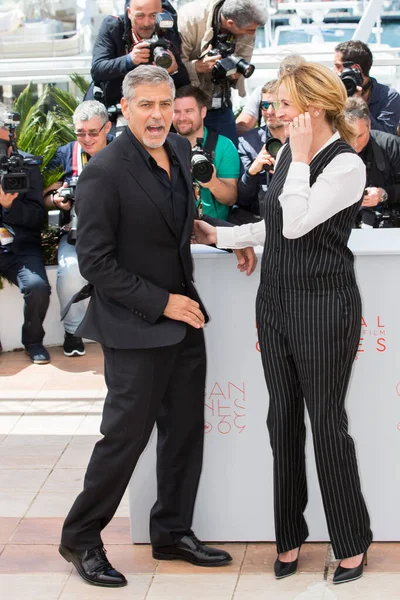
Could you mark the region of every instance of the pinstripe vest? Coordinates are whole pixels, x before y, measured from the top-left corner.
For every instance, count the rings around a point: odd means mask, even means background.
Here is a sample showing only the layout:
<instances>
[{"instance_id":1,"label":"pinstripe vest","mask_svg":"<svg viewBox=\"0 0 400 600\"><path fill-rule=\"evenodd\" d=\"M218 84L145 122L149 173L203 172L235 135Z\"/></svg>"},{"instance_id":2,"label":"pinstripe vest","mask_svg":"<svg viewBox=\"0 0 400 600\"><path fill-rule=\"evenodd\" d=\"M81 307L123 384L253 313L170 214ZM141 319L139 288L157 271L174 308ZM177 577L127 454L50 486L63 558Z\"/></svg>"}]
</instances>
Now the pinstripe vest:
<instances>
[{"instance_id":1,"label":"pinstripe vest","mask_svg":"<svg viewBox=\"0 0 400 600\"><path fill-rule=\"evenodd\" d=\"M278 199L282 191L292 159L289 143L286 145L281 154L276 172L268 189L265 205L265 216L266 238L261 266L261 284L290 289L307 289L322 290L355 284L354 257L347 245L351 230L362 200L341 211L300 238L288 239L282 235L283 221L282 209ZM312 186L319 175L335 156L344 153L354 153L353 149L342 140L336 140L315 156L310 165L310 186Z\"/></svg>"}]
</instances>

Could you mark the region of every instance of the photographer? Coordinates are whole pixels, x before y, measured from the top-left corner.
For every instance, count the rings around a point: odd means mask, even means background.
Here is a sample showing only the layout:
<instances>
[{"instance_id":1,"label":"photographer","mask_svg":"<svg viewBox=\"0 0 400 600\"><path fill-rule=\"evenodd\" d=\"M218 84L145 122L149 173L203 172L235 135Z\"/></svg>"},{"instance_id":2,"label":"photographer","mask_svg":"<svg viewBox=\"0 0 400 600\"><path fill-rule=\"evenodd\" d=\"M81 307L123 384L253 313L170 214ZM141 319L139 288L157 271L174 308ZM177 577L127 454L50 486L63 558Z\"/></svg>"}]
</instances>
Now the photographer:
<instances>
[{"instance_id":1,"label":"photographer","mask_svg":"<svg viewBox=\"0 0 400 600\"><path fill-rule=\"evenodd\" d=\"M168 0L127 0L125 14L119 17L107 16L102 22L97 39L94 45L91 74L94 82L102 87L104 94L104 102L107 107L120 103L122 94L121 87L124 76L139 65L153 62L150 51L149 42L156 32L159 38L169 43L166 51L171 58L171 65L166 69L172 77L177 88L189 83L188 75L180 56L181 44L176 23L176 12ZM156 22L157 14L166 11L173 17L173 27L157 33L156 29Z\"/></svg>"},{"instance_id":2,"label":"photographer","mask_svg":"<svg viewBox=\"0 0 400 600\"><path fill-rule=\"evenodd\" d=\"M356 131L356 136L352 145L366 166L367 174L367 186L360 211L358 225L363 228L400 227L400 137L380 131L371 130L371 125L367 104L360 98L349 98L346 103L345 118Z\"/></svg>"},{"instance_id":3,"label":"photographer","mask_svg":"<svg viewBox=\"0 0 400 600\"><path fill-rule=\"evenodd\" d=\"M200 87L206 93L208 113L205 122L206 126L229 138L237 145L238 141L231 99L231 88L237 86L240 96L245 97L244 76L249 77L255 68L248 64L253 54L256 30L265 24L267 17L266 10L258 0L197 0L181 7L178 12L178 24L182 42L182 59L187 68L192 85ZM223 64L230 57L238 67Z\"/></svg>"},{"instance_id":4,"label":"photographer","mask_svg":"<svg viewBox=\"0 0 400 600\"><path fill-rule=\"evenodd\" d=\"M79 291L86 282L82 277L79 271L75 246L68 242L68 232L73 222L71 218L72 198L74 194L74 183L87 162L113 139L109 134L111 126L106 109L102 103L95 101L85 101L78 106L73 115L73 120L77 141L59 147L48 168L53 169L62 166L64 174L63 181L45 191L45 205L48 210L58 209L61 211L62 225L58 249L57 292L59 300L61 315L74 294ZM75 336L75 331L85 315L85 306L82 301L71 305L63 321L65 332L63 351L66 356L81 356L85 354L84 344L80 337ZM69 185L71 190L66 191Z\"/></svg>"},{"instance_id":5,"label":"photographer","mask_svg":"<svg viewBox=\"0 0 400 600\"><path fill-rule=\"evenodd\" d=\"M238 206L247 209L251 215L263 215L260 204L261 199L263 200L272 175L271 171L274 167L276 154L275 150L285 143L286 139L283 122L276 117L275 104L277 100L276 92L277 80L273 80L266 83L261 89L261 100L259 110L266 125L250 130L239 138L239 145L238 149L241 162L241 176L238 186Z\"/></svg>"},{"instance_id":6,"label":"photographer","mask_svg":"<svg viewBox=\"0 0 400 600\"><path fill-rule=\"evenodd\" d=\"M348 96L354 95L362 98L368 105L371 129L383 131L387 133L396 134L400 119L400 96L397 91L377 82L375 78L368 76L373 62L372 52L366 44L360 41L348 41L336 45L334 59L334 69L340 76L348 89Z\"/></svg>"},{"instance_id":7,"label":"photographer","mask_svg":"<svg viewBox=\"0 0 400 600\"><path fill-rule=\"evenodd\" d=\"M235 204L237 197L237 183L240 171L240 163L238 153L232 142L227 138L212 131L208 131L204 124L207 111L206 105L207 99L204 93L198 88L191 86L187 86L177 90L174 107L173 124L177 133L187 138L197 153L208 159L208 164L204 159L202 164L209 167L208 181L196 180L198 193L199 217L202 214L223 220L227 220L230 212L230 208ZM197 149L197 141L198 137L204 140L203 148ZM194 176L192 160L192 174Z\"/></svg>"},{"instance_id":8,"label":"photographer","mask_svg":"<svg viewBox=\"0 0 400 600\"><path fill-rule=\"evenodd\" d=\"M27 190L19 193L6 193L0 185L0 275L17 285L24 296L24 323L22 329L22 343L32 362L36 364L47 364L50 360L49 353L43 345L44 332L43 325L49 303L50 289L41 248L41 228L44 218L41 177L39 167L34 165L24 165L20 171L28 177ZM0 135L2 186L6 188L8 170L7 161L17 149L10 146L12 132L15 128L10 122L10 116L4 104L0 104ZM30 156L18 150L18 155L26 158ZM21 190L23 182L23 178L19 180Z\"/></svg>"}]
</instances>

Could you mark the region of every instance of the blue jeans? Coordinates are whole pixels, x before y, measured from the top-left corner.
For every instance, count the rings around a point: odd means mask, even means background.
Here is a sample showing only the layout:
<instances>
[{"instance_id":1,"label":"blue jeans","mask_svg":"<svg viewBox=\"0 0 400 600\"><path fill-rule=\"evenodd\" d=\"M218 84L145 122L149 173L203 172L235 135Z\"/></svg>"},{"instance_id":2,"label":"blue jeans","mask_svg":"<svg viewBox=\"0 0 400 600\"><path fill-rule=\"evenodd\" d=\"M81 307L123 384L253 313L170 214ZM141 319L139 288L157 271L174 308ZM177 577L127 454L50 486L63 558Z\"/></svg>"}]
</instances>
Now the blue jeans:
<instances>
[{"instance_id":1,"label":"blue jeans","mask_svg":"<svg viewBox=\"0 0 400 600\"><path fill-rule=\"evenodd\" d=\"M230 139L237 148L238 146L238 138L236 128L235 116L231 108L226 108L224 109L220 109L208 110L207 114L204 120L205 126Z\"/></svg>"},{"instance_id":2,"label":"blue jeans","mask_svg":"<svg viewBox=\"0 0 400 600\"><path fill-rule=\"evenodd\" d=\"M43 328L43 322L45 318L48 306L51 289L48 280L42 255L17 255L12 252L0 252L0 275L4 276L14 284L18 286L21 292L24 296L24 321L22 329L22 343L24 346L34 344L42 343L45 332Z\"/></svg>"},{"instance_id":3,"label":"blue jeans","mask_svg":"<svg viewBox=\"0 0 400 600\"><path fill-rule=\"evenodd\" d=\"M75 247L67 242L67 235L63 234L60 239L58 249L58 259L57 282L56 287L60 305L61 314L74 294L78 292L87 282L81 275L79 271L78 262ZM65 331L69 333L74 334L85 314L86 308L84 301L72 304L63 322Z\"/></svg>"}]
</instances>

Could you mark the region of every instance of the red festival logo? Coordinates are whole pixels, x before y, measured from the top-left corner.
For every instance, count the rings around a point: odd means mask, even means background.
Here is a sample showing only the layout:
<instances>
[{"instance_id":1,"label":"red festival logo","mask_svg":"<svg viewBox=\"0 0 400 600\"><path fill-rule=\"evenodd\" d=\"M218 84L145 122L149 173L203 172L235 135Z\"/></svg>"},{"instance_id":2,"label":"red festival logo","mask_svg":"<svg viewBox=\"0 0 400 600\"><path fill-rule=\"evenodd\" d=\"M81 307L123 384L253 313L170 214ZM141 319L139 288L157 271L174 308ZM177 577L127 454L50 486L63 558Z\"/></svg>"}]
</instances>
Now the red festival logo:
<instances>
[{"instance_id":1,"label":"red festival logo","mask_svg":"<svg viewBox=\"0 0 400 600\"><path fill-rule=\"evenodd\" d=\"M220 434L225 435L232 433L242 433L246 426L245 418L246 416L246 396L245 383L243 382L237 385L229 381L225 385L215 382L211 389L210 393L206 392L205 401L205 433L209 433L214 430Z\"/></svg>"},{"instance_id":2,"label":"red festival logo","mask_svg":"<svg viewBox=\"0 0 400 600\"><path fill-rule=\"evenodd\" d=\"M373 345L376 351L380 353L385 352L387 348L386 336L387 334L383 318L379 315L372 320L362 317L361 325L362 325L360 340L357 354L366 352L369 339L373 340Z\"/></svg>"}]
</instances>

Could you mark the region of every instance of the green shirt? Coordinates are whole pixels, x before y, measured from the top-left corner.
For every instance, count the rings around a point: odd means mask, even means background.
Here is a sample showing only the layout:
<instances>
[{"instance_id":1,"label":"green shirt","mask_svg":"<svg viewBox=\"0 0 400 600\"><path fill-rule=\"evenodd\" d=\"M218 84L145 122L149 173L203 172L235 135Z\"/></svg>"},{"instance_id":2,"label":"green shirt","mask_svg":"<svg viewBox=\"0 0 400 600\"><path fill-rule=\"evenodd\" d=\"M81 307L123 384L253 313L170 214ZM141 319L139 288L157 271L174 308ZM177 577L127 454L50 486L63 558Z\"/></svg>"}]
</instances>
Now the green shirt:
<instances>
[{"instance_id":1,"label":"green shirt","mask_svg":"<svg viewBox=\"0 0 400 600\"><path fill-rule=\"evenodd\" d=\"M240 175L240 160L238 152L232 141L225 136L219 135L215 149L214 165L216 169L216 177L223 179L237 179ZM201 198L203 206L203 214L216 218L227 220L231 207L221 203L216 200L209 189L201 187ZM207 138L207 128L204 126L204 139L203 148Z\"/></svg>"}]
</instances>

